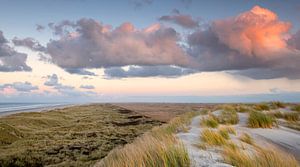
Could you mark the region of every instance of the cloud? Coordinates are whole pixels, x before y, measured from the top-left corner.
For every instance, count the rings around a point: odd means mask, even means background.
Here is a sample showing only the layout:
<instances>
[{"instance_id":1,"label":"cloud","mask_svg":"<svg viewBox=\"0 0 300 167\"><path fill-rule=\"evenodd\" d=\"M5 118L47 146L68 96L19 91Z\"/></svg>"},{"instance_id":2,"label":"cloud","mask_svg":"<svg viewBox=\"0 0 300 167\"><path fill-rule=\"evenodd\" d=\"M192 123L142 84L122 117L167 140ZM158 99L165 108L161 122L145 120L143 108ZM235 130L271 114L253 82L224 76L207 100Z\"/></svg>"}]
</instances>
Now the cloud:
<instances>
[{"instance_id":1,"label":"cloud","mask_svg":"<svg viewBox=\"0 0 300 167\"><path fill-rule=\"evenodd\" d=\"M130 0L129 3L133 5L135 9L137 9L147 5L151 5L153 2L153 0Z\"/></svg>"},{"instance_id":2,"label":"cloud","mask_svg":"<svg viewBox=\"0 0 300 167\"><path fill-rule=\"evenodd\" d=\"M139 77L174 77L172 78L190 74L197 72L197 71L190 69L183 68L175 66L130 66L127 70L121 67L114 67L106 69L105 69L104 73L106 78L120 78Z\"/></svg>"},{"instance_id":3,"label":"cloud","mask_svg":"<svg viewBox=\"0 0 300 167\"><path fill-rule=\"evenodd\" d=\"M178 25L184 27L182 28L187 28L191 29L199 27L199 21L195 19L190 15L186 15L180 14L180 12L177 9L173 10L173 15L165 15L160 17L159 20L161 21L170 22Z\"/></svg>"},{"instance_id":4,"label":"cloud","mask_svg":"<svg viewBox=\"0 0 300 167\"><path fill-rule=\"evenodd\" d=\"M189 35L188 40L189 47L188 52L192 56L199 62L198 69L201 71L213 71L234 70L241 75L246 75L255 78L262 78L285 77L293 79L300 78L299 68L300 60L300 51L296 49L290 49L287 40L291 24L287 22L280 21L275 13L267 9L256 6L249 11L247 11L235 17L226 19L213 21L211 25L206 29L200 29Z\"/></svg>"},{"instance_id":5,"label":"cloud","mask_svg":"<svg viewBox=\"0 0 300 167\"><path fill-rule=\"evenodd\" d=\"M12 42L13 42L15 46L21 46L26 47L34 51L42 52L46 52L46 48L43 46L36 40L32 38L28 38L20 39L16 37L13 40L12 38Z\"/></svg>"},{"instance_id":6,"label":"cloud","mask_svg":"<svg viewBox=\"0 0 300 167\"><path fill-rule=\"evenodd\" d=\"M238 75L242 75L257 79L268 79L284 77L291 79L300 79L300 32L293 34L290 33L291 25L289 22L281 21L275 13L267 9L257 6L250 10L233 17L213 21L205 27L200 27L196 28L199 24L194 21L191 16L181 15L178 10L174 10L172 15L160 18L160 20L173 22L189 28L195 28L185 38L181 38L175 29L157 24L152 25L143 29L139 29L129 22L126 22L115 28L92 19L88 19L84 18L74 22L67 20L61 22L57 24L49 22L49 26L57 37L49 41L44 49L36 41L32 40L18 41L21 45L29 47L35 50L44 50L52 63L57 65L72 74L89 75L93 76L97 75L87 70L92 69L105 68L105 78L148 77L152 76L173 77L185 75L196 72L209 71L226 71ZM126 66L130 66L128 70L123 69Z\"/></svg>"},{"instance_id":7,"label":"cloud","mask_svg":"<svg viewBox=\"0 0 300 167\"><path fill-rule=\"evenodd\" d=\"M81 85L80 88L85 89L94 89L96 88L92 85Z\"/></svg>"},{"instance_id":8,"label":"cloud","mask_svg":"<svg viewBox=\"0 0 300 167\"><path fill-rule=\"evenodd\" d=\"M43 32L41 31L45 30L45 26L38 24L36 24L36 30L40 32Z\"/></svg>"},{"instance_id":9,"label":"cloud","mask_svg":"<svg viewBox=\"0 0 300 167\"><path fill-rule=\"evenodd\" d=\"M0 71L4 72L23 71L29 71L33 70L26 64L27 54L21 53L17 51L12 47L9 45L9 41L5 38L2 31L0 31Z\"/></svg>"},{"instance_id":10,"label":"cloud","mask_svg":"<svg viewBox=\"0 0 300 167\"><path fill-rule=\"evenodd\" d=\"M97 76L95 73L88 71L84 69L76 68L67 68L64 70L72 74L85 75L93 76Z\"/></svg>"},{"instance_id":11,"label":"cloud","mask_svg":"<svg viewBox=\"0 0 300 167\"><path fill-rule=\"evenodd\" d=\"M47 80L45 81L44 85L49 86L56 90L56 91L62 95L67 96L75 97L76 96L93 96L98 95L98 93L90 91L80 91L75 89L75 87L67 85L64 85L60 83L57 75L55 74L50 75L46 76ZM92 89L91 85L81 85L80 89L81 88L86 89Z\"/></svg>"},{"instance_id":12,"label":"cloud","mask_svg":"<svg viewBox=\"0 0 300 167\"><path fill-rule=\"evenodd\" d=\"M38 87L37 86L33 86L31 83L27 82L13 82L15 83L7 84L0 85L0 90L2 90L6 88L11 88L16 90L20 92L31 92L33 90L38 90Z\"/></svg>"},{"instance_id":13,"label":"cloud","mask_svg":"<svg viewBox=\"0 0 300 167\"><path fill-rule=\"evenodd\" d=\"M59 84L58 81L58 76L55 74L51 74L53 75L49 75L45 78L49 79L44 83L44 85L49 86L55 86Z\"/></svg>"},{"instance_id":14,"label":"cloud","mask_svg":"<svg viewBox=\"0 0 300 167\"><path fill-rule=\"evenodd\" d=\"M53 25L53 27L59 27L72 28L75 30L70 32L59 29L59 31L54 34L60 34L60 39L50 41L47 45L47 51L51 58L54 64L56 64L69 72L78 73L76 69L102 68L117 67L129 65L172 65L187 66L191 61L180 46L176 43L180 40L175 29L162 27L157 24L141 30L136 29L131 23L125 23L114 29L104 25L92 19L82 19L74 23L66 22L66 25Z\"/></svg>"}]
</instances>

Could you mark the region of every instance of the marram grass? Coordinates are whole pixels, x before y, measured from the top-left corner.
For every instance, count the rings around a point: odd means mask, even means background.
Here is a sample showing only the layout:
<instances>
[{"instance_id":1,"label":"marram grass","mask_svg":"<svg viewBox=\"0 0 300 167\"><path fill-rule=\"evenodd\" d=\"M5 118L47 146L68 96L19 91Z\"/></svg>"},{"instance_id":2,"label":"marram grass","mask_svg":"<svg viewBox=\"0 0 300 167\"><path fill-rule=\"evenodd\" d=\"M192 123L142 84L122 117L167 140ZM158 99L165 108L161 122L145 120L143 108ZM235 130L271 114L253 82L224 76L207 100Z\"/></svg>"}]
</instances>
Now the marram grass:
<instances>
[{"instance_id":1,"label":"marram grass","mask_svg":"<svg viewBox=\"0 0 300 167\"><path fill-rule=\"evenodd\" d=\"M190 121L197 113L191 112L175 118L165 125L155 128L151 131L136 139L133 143L125 145L123 148L116 149L112 151L109 155L100 161L96 166L100 167L104 167L108 166L113 167L176 167L186 167L190 166L190 161L188 153L186 149L182 143L175 137L174 133L180 131L184 131L183 127L186 128L186 126Z\"/></svg>"},{"instance_id":2,"label":"marram grass","mask_svg":"<svg viewBox=\"0 0 300 167\"><path fill-rule=\"evenodd\" d=\"M272 128L273 124L275 121L276 120L272 117L268 115L258 111L251 111L248 120L248 126L252 128Z\"/></svg>"},{"instance_id":3,"label":"marram grass","mask_svg":"<svg viewBox=\"0 0 300 167\"><path fill-rule=\"evenodd\" d=\"M249 152L234 148L226 146L223 149L223 157L225 161L225 162L237 167L299 167L299 165L297 161L293 156L282 151L274 148L265 149L258 147L256 147L254 152Z\"/></svg>"}]
</instances>

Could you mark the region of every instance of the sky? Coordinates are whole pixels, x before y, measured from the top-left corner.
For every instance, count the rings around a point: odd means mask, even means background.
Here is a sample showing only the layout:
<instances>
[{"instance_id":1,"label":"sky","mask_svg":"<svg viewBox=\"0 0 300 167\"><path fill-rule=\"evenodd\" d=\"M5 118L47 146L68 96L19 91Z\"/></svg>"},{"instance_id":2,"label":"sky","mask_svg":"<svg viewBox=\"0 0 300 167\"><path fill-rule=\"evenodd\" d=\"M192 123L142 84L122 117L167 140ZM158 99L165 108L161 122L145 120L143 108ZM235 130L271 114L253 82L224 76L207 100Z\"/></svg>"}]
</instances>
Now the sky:
<instances>
[{"instance_id":1,"label":"sky","mask_svg":"<svg viewBox=\"0 0 300 167\"><path fill-rule=\"evenodd\" d=\"M190 102L194 103L237 102L254 102L279 100L290 102L300 102L300 2L296 0L262 0L258 1L229 0L225 1L213 0L208 1L194 0L124 0L120 1L106 0L101 1L95 0L25 0L0 0L0 102Z\"/></svg>"}]
</instances>

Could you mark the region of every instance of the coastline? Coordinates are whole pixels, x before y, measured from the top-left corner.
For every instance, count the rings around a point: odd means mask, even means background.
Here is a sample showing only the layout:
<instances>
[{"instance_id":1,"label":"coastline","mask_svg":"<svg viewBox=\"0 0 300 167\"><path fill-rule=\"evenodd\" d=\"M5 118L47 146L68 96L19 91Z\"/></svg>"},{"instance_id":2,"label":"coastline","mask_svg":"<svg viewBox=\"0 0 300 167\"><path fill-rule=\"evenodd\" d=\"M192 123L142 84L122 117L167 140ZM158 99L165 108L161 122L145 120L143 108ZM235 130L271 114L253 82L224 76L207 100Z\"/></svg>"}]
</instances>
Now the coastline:
<instances>
[{"instance_id":1,"label":"coastline","mask_svg":"<svg viewBox=\"0 0 300 167\"><path fill-rule=\"evenodd\" d=\"M6 111L0 112L0 118L3 117L16 114L20 113L35 112L46 112L57 109L61 109L63 108L75 106L79 105L83 105L81 104L58 104L56 105L49 106L45 106L34 108L30 108L26 109L25 107L25 109L23 108L11 111Z\"/></svg>"}]
</instances>

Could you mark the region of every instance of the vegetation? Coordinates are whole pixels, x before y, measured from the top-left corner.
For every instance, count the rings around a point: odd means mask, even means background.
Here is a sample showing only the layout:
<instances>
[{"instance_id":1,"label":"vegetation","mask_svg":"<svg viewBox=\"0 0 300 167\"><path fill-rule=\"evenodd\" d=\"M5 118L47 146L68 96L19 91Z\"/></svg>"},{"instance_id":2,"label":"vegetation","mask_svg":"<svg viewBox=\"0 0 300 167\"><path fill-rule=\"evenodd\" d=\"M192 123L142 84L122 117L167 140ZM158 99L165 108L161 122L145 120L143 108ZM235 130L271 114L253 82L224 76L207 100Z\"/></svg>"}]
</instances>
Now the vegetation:
<instances>
[{"instance_id":1,"label":"vegetation","mask_svg":"<svg viewBox=\"0 0 300 167\"><path fill-rule=\"evenodd\" d=\"M236 107L236 111L242 113L249 112L250 111L249 107L243 105L239 105Z\"/></svg>"},{"instance_id":2,"label":"vegetation","mask_svg":"<svg viewBox=\"0 0 300 167\"><path fill-rule=\"evenodd\" d=\"M274 122L275 122L274 118L268 115L261 112L255 111L251 111L248 120L248 126L252 128L272 128Z\"/></svg>"},{"instance_id":3,"label":"vegetation","mask_svg":"<svg viewBox=\"0 0 300 167\"><path fill-rule=\"evenodd\" d=\"M294 122L299 120L299 114L295 112L283 112L285 113L278 111L274 112L273 112L268 115L271 115L277 118L281 118L286 120L289 121L294 121Z\"/></svg>"},{"instance_id":4,"label":"vegetation","mask_svg":"<svg viewBox=\"0 0 300 167\"><path fill-rule=\"evenodd\" d=\"M221 126L219 129L219 131L226 131L227 133L236 135L236 133L235 129L231 126Z\"/></svg>"},{"instance_id":5,"label":"vegetation","mask_svg":"<svg viewBox=\"0 0 300 167\"><path fill-rule=\"evenodd\" d=\"M145 167L154 167L158 166L171 167L176 166L181 167L190 166L190 162L188 154L182 143L178 141L174 134L178 131L177 127L183 127L189 124L191 118L199 113L191 112L175 118L165 125L155 128L150 132L137 139L133 143L127 144L124 148L117 149L112 152L105 158L99 163L95 166L103 167L101 166L122 167L124 166L129 167L134 167L138 166Z\"/></svg>"},{"instance_id":6,"label":"vegetation","mask_svg":"<svg viewBox=\"0 0 300 167\"><path fill-rule=\"evenodd\" d=\"M270 110L270 108L268 104L266 103L259 103L261 104L256 104L254 107L255 110L261 111L266 110Z\"/></svg>"},{"instance_id":7,"label":"vegetation","mask_svg":"<svg viewBox=\"0 0 300 167\"><path fill-rule=\"evenodd\" d=\"M300 112L300 105L299 104L294 106L293 105L292 110L295 111Z\"/></svg>"},{"instance_id":8,"label":"vegetation","mask_svg":"<svg viewBox=\"0 0 300 167\"><path fill-rule=\"evenodd\" d=\"M249 134L245 133L244 133L240 136L240 140L251 145L254 143L253 140Z\"/></svg>"},{"instance_id":9,"label":"vegetation","mask_svg":"<svg viewBox=\"0 0 300 167\"><path fill-rule=\"evenodd\" d=\"M218 117L218 122L222 124L237 124L239 122L239 118L237 113L236 110L232 110L227 108L228 109L224 109Z\"/></svg>"},{"instance_id":10,"label":"vegetation","mask_svg":"<svg viewBox=\"0 0 300 167\"><path fill-rule=\"evenodd\" d=\"M275 109L287 107L285 106L287 105L282 102L278 101L273 101L275 102L271 102L271 104L270 104L272 109Z\"/></svg>"},{"instance_id":11,"label":"vegetation","mask_svg":"<svg viewBox=\"0 0 300 167\"><path fill-rule=\"evenodd\" d=\"M292 156L280 150L274 149L264 149L257 147L254 153L250 153L239 149L234 149L231 147L226 146L223 150L223 155L225 162L237 167L298 167L299 165L296 159Z\"/></svg>"},{"instance_id":12,"label":"vegetation","mask_svg":"<svg viewBox=\"0 0 300 167\"><path fill-rule=\"evenodd\" d=\"M21 113L0 118L0 166L45 166L49 165L64 166L88 166L93 164L98 160L106 156L113 148L132 142L133 139L156 126L162 124L158 121L156 121L130 110L111 105L96 105L91 105L70 107L62 109L58 109L47 112Z\"/></svg>"},{"instance_id":13,"label":"vegetation","mask_svg":"<svg viewBox=\"0 0 300 167\"><path fill-rule=\"evenodd\" d=\"M217 118L215 116L211 115L207 116L207 117L202 119L201 121L201 125L204 126L213 128L217 128L219 124Z\"/></svg>"},{"instance_id":14,"label":"vegetation","mask_svg":"<svg viewBox=\"0 0 300 167\"><path fill-rule=\"evenodd\" d=\"M212 130L208 129L204 129L201 134L201 140L209 145L214 146L220 146L226 144L226 138L225 138L217 131Z\"/></svg>"}]
</instances>

